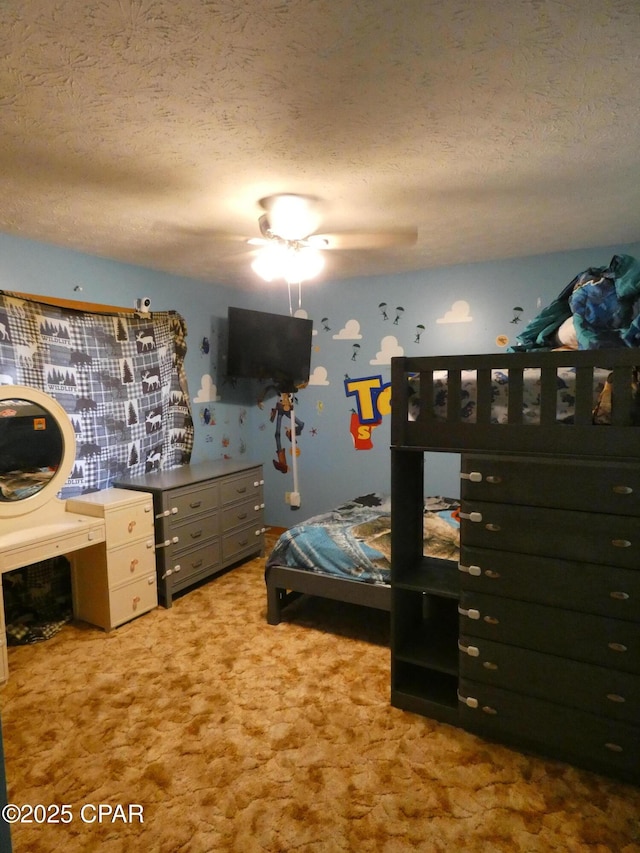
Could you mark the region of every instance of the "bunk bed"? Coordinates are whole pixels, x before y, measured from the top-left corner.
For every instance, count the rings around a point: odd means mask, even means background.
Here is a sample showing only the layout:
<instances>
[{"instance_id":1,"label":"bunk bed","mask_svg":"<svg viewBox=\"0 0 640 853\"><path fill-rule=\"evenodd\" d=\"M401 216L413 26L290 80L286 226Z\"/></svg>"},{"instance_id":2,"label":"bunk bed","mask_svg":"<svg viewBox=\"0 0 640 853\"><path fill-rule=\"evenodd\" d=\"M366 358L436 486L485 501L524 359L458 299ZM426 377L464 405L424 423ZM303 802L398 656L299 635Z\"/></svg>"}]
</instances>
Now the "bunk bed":
<instances>
[{"instance_id":1,"label":"bunk bed","mask_svg":"<svg viewBox=\"0 0 640 853\"><path fill-rule=\"evenodd\" d=\"M460 726L483 737L640 784L640 416L637 370L640 359L637 349L622 347L573 351L533 351L462 356L394 358L392 362L391 465L391 701L394 706ZM461 457L460 562L436 565L421 553L419 538L422 494L429 481L428 453L455 452ZM532 414L529 384L535 385L536 411ZM568 386L567 370L575 377Z\"/></svg>"},{"instance_id":2,"label":"bunk bed","mask_svg":"<svg viewBox=\"0 0 640 853\"><path fill-rule=\"evenodd\" d=\"M467 448L491 452L612 456L624 450L628 443L628 426L640 421L635 382L635 358L627 348L597 351L567 351L392 359L392 445L438 451L462 452ZM335 570L336 561L333 555L339 537L352 538L346 527L371 519L365 514L352 519L355 504L362 501L367 511L366 495L286 531L268 558L265 573L268 624L278 625L286 607L305 594L387 611L391 606L389 565L382 564L383 554L374 555L383 569L371 575L354 542L347 544L344 555L354 557L350 568ZM421 492L419 522L423 554L429 555L423 532L425 506L432 500ZM328 534L320 528L339 519L344 522L338 535ZM310 556L298 561L307 534L311 534ZM401 512L415 512L413 495L409 501L400 498ZM381 500L377 513L390 519L390 508ZM615 394L616 406L612 405L614 387L627 390ZM322 565L324 549L330 565ZM319 536L325 536L324 545L319 543Z\"/></svg>"}]
</instances>

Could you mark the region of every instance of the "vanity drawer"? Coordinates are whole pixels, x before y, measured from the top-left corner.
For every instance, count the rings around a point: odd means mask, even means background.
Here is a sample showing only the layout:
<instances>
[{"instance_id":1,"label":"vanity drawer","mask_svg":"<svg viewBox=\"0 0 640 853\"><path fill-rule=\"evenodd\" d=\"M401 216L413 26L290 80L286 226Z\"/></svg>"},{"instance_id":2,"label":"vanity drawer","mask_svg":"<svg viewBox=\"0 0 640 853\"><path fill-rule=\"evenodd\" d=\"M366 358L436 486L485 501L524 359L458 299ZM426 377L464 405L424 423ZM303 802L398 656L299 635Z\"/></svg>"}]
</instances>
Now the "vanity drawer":
<instances>
[{"instance_id":1,"label":"vanity drawer","mask_svg":"<svg viewBox=\"0 0 640 853\"><path fill-rule=\"evenodd\" d=\"M630 622L549 607L542 605L463 591L459 602L460 634L488 639L546 653L579 660L630 672L640 673L640 623Z\"/></svg>"},{"instance_id":2,"label":"vanity drawer","mask_svg":"<svg viewBox=\"0 0 640 853\"><path fill-rule=\"evenodd\" d=\"M576 708L592 713L635 723L640 722L640 675L572 660L474 637L461 636L459 642L459 672L461 678L495 686Z\"/></svg>"},{"instance_id":3,"label":"vanity drawer","mask_svg":"<svg viewBox=\"0 0 640 853\"><path fill-rule=\"evenodd\" d=\"M111 591L109 596L111 617L111 627L116 627L156 607L158 602L157 593L156 572L152 573Z\"/></svg>"},{"instance_id":4,"label":"vanity drawer","mask_svg":"<svg viewBox=\"0 0 640 853\"><path fill-rule=\"evenodd\" d=\"M128 506L116 509L110 509L105 513L106 535L110 548L119 546L145 536L152 540L154 536L154 520L152 499L150 497L142 502L132 503Z\"/></svg>"},{"instance_id":5,"label":"vanity drawer","mask_svg":"<svg viewBox=\"0 0 640 853\"><path fill-rule=\"evenodd\" d=\"M170 513L167 517L169 527L173 528L176 524L180 524L186 519L215 510L219 504L219 497L218 484L214 482L191 486L180 489L173 490L164 495L164 509Z\"/></svg>"},{"instance_id":6,"label":"vanity drawer","mask_svg":"<svg viewBox=\"0 0 640 853\"><path fill-rule=\"evenodd\" d=\"M617 462L607 463L585 460L578 462L559 459L550 460L516 457L463 455L461 465L461 499L562 508L616 515L620 514L640 516L640 465Z\"/></svg>"},{"instance_id":7,"label":"vanity drawer","mask_svg":"<svg viewBox=\"0 0 640 853\"><path fill-rule=\"evenodd\" d=\"M552 510L536 507L469 501L461 501L461 541L464 545L604 564L626 568L640 568L640 518L580 512L569 510Z\"/></svg>"},{"instance_id":8,"label":"vanity drawer","mask_svg":"<svg viewBox=\"0 0 640 853\"><path fill-rule=\"evenodd\" d=\"M156 566L154 540L151 538L145 541L139 541L109 551L107 555L107 564L108 584L110 588L126 583L143 575L146 576L155 571Z\"/></svg>"},{"instance_id":9,"label":"vanity drawer","mask_svg":"<svg viewBox=\"0 0 640 853\"><path fill-rule=\"evenodd\" d=\"M462 546L460 556L460 587L470 591L525 600L632 621L640 621L640 571L566 560Z\"/></svg>"},{"instance_id":10,"label":"vanity drawer","mask_svg":"<svg viewBox=\"0 0 640 853\"><path fill-rule=\"evenodd\" d=\"M472 732L519 746L553 754L570 761L604 772L615 772L630 780L640 781L638 758L640 751L640 727L625 722L580 711L550 702L464 679L459 684L459 702L460 720L463 727Z\"/></svg>"},{"instance_id":11,"label":"vanity drawer","mask_svg":"<svg viewBox=\"0 0 640 853\"><path fill-rule=\"evenodd\" d=\"M260 469L254 469L254 470L235 476L225 478L220 484L221 496L221 504L225 506L236 501L259 496L261 491L261 484Z\"/></svg>"}]
</instances>

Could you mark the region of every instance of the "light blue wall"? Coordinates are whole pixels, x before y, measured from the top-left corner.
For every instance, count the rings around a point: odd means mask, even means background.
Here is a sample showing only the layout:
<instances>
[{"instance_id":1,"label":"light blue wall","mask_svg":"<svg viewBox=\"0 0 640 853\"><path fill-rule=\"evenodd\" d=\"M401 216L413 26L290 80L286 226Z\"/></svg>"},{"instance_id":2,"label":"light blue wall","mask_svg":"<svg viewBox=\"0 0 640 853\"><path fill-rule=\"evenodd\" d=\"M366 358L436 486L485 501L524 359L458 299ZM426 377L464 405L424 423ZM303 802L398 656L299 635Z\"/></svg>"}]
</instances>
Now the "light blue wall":
<instances>
[{"instance_id":1,"label":"light blue wall","mask_svg":"<svg viewBox=\"0 0 640 853\"><path fill-rule=\"evenodd\" d=\"M285 502L285 493L293 489L292 473L282 474L273 467L275 452L274 424L268 419L274 398L266 400L262 410L256 405L261 386L244 380L234 388L224 383L224 351L228 305L286 314L290 311L286 285L266 285L263 291L253 294L118 263L0 234L0 289L132 307L136 297L150 296L153 310L177 310L185 319L188 329L186 366L195 423L194 462L223 455L264 462L266 518L271 525L289 526L366 491L389 491L389 416L372 431L372 449L356 451L349 427L355 399L346 395L343 380L380 375L384 384L390 380L389 364L373 364L384 338L393 336L406 355L423 355L496 352L505 348L497 339L504 335L512 344L519 330L547 304L580 272L590 266L606 266L616 252L640 256L640 243L437 269L400 275L303 285L302 309L314 322L311 384L298 395L297 413L305 425L299 440L299 488L303 506L294 512ZM457 495L457 458L433 453L428 458L428 490L433 494ZM220 399L196 401L204 376L211 376ZM468 303L468 322L458 313L451 322L441 322L458 302ZM361 338L345 340L333 337L354 320ZM209 340L209 353L203 352L203 338ZM327 384L317 384L324 368ZM387 320L379 304L386 303Z\"/></svg>"}]
</instances>

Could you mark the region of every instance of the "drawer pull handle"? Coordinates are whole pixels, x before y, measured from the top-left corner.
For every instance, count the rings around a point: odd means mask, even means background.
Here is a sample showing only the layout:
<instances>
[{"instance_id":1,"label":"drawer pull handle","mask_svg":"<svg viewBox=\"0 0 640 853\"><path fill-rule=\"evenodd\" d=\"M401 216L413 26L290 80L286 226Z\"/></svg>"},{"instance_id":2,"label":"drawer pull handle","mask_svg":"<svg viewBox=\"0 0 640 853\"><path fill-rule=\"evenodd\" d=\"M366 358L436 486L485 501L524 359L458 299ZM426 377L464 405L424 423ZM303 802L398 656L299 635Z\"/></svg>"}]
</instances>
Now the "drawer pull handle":
<instances>
[{"instance_id":1,"label":"drawer pull handle","mask_svg":"<svg viewBox=\"0 0 640 853\"><path fill-rule=\"evenodd\" d=\"M490 706L482 706L482 711L487 714L490 715L497 715L497 712L498 713L496 709Z\"/></svg>"},{"instance_id":2,"label":"drawer pull handle","mask_svg":"<svg viewBox=\"0 0 640 853\"><path fill-rule=\"evenodd\" d=\"M200 568L204 560L200 559L192 563L192 568L195 569Z\"/></svg>"},{"instance_id":3,"label":"drawer pull handle","mask_svg":"<svg viewBox=\"0 0 640 853\"><path fill-rule=\"evenodd\" d=\"M131 560L130 565L130 571L133 573L136 569L139 562L140 561L136 558L135 558Z\"/></svg>"},{"instance_id":4,"label":"drawer pull handle","mask_svg":"<svg viewBox=\"0 0 640 853\"><path fill-rule=\"evenodd\" d=\"M465 609L459 606L458 609L458 613L462 616L467 617L471 619L478 620L480 619L480 612L476 609L471 608Z\"/></svg>"},{"instance_id":5,"label":"drawer pull handle","mask_svg":"<svg viewBox=\"0 0 640 853\"><path fill-rule=\"evenodd\" d=\"M246 486L241 486L243 487L237 487L237 489L236 490L238 494L242 494L246 493L247 489Z\"/></svg>"},{"instance_id":6,"label":"drawer pull handle","mask_svg":"<svg viewBox=\"0 0 640 853\"><path fill-rule=\"evenodd\" d=\"M248 517L248 513L244 512L245 513L239 513L237 516L238 520L243 520L247 518Z\"/></svg>"},{"instance_id":7,"label":"drawer pull handle","mask_svg":"<svg viewBox=\"0 0 640 853\"><path fill-rule=\"evenodd\" d=\"M610 701L617 703L623 703L626 701L625 697L618 694L610 693L606 694L606 698Z\"/></svg>"},{"instance_id":8,"label":"drawer pull handle","mask_svg":"<svg viewBox=\"0 0 640 853\"><path fill-rule=\"evenodd\" d=\"M626 486L622 485L618 485L613 487L613 493L623 495L628 495L633 493L633 488Z\"/></svg>"},{"instance_id":9,"label":"drawer pull handle","mask_svg":"<svg viewBox=\"0 0 640 853\"><path fill-rule=\"evenodd\" d=\"M472 576L480 576L482 572L480 567L473 565L467 566L460 564L458 566L458 571L466 573Z\"/></svg>"},{"instance_id":10,"label":"drawer pull handle","mask_svg":"<svg viewBox=\"0 0 640 853\"><path fill-rule=\"evenodd\" d=\"M623 653L628 651L628 648L624 644L613 642L608 643L608 647L613 651Z\"/></svg>"},{"instance_id":11,"label":"drawer pull handle","mask_svg":"<svg viewBox=\"0 0 640 853\"><path fill-rule=\"evenodd\" d=\"M200 500L196 501L190 502L189 506L193 509L198 508L201 506L202 501Z\"/></svg>"},{"instance_id":12,"label":"drawer pull handle","mask_svg":"<svg viewBox=\"0 0 640 853\"><path fill-rule=\"evenodd\" d=\"M134 520L133 520L129 522L128 527L128 532L131 533L132 533L136 525L136 521Z\"/></svg>"},{"instance_id":13,"label":"drawer pull handle","mask_svg":"<svg viewBox=\"0 0 640 853\"><path fill-rule=\"evenodd\" d=\"M132 601L132 608L134 611L137 610L138 605L140 601L141 600L139 596L135 596Z\"/></svg>"},{"instance_id":14,"label":"drawer pull handle","mask_svg":"<svg viewBox=\"0 0 640 853\"><path fill-rule=\"evenodd\" d=\"M474 646L466 646L460 641L458 641L458 647L459 651L466 654L471 657L479 657L480 652L478 648Z\"/></svg>"},{"instance_id":15,"label":"drawer pull handle","mask_svg":"<svg viewBox=\"0 0 640 853\"><path fill-rule=\"evenodd\" d=\"M502 477L495 475L491 475L487 476L486 481L491 484L498 484L502 482Z\"/></svg>"},{"instance_id":16,"label":"drawer pull handle","mask_svg":"<svg viewBox=\"0 0 640 853\"><path fill-rule=\"evenodd\" d=\"M199 539L202 535L202 530L196 530L198 531L193 531L190 535L192 539Z\"/></svg>"},{"instance_id":17,"label":"drawer pull handle","mask_svg":"<svg viewBox=\"0 0 640 853\"><path fill-rule=\"evenodd\" d=\"M491 579L497 579L501 576L498 572L491 570L486 570L485 573L486 577L490 578Z\"/></svg>"},{"instance_id":18,"label":"drawer pull handle","mask_svg":"<svg viewBox=\"0 0 640 853\"><path fill-rule=\"evenodd\" d=\"M501 526L497 524L493 523L488 523L485 525L485 529L490 532L498 532L501 530Z\"/></svg>"},{"instance_id":19,"label":"drawer pull handle","mask_svg":"<svg viewBox=\"0 0 640 853\"><path fill-rule=\"evenodd\" d=\"M459 701L464 704L468 707L474 709L478 708L479 704L477 699L473 697L465 697L458 692L457 696Z\"/></svg>"},{"instance_id":20,"label":"drawer pull handle","mask_svg":"<svg viewBox=\"0 0 640 853\"><path fill-rule=\"evenodd\" d=\"M488 670L492 671L496 671L499 669L498 665L490 661L486 661L484 662L483 663L483 667Z\"/></svg>"},{"instance_id":21,"label":"drawer pull handle","mask_svg":"<svg viewBox=\"0 0 640 853\"><path fill-rule=\"evenodd\" d=\"M629 600L629 594L621 591L613 591L609 593L611 598L617 600Z\"/></svg>"},{"instance_id":22,"label":"drawer pull handle","mask_svg":"<svg viewBox=\"0 0 640 853\"><path fill-rule=\"evenodd\" d=\"M604 744L605 748L613 752L620 753L624 752L623 751L623 747L618 744L610 742L608 742Z\"/></svg>"},{"instance_id":23,"label":"drawer pull handle","mask_svg":"<svg viewBox=\"0 0 640 853\"><path fill-rule=\"evenodd\" d=\"M467 473L460 473L460 479L468 480L471 482L482 482L483 476L481 472L474 471Z\"/></svg>"},{"instance_id":24,"label":"drawer pull handle","mask_svg":"<svg viewBox=\"0 0 640 853\"><path fill-rule=\"evenodd\" d=\"M484 622L490 625L498 625L499 623L499 619L495 617L490 616L486 616L482 618Z\"/></svg>"},{"instance_id":25,"label":"drawer pull handle","mask_svg":"<svg viewBox=\"0 0 640 853\"><path fill-rule=\"evenodd\" d=\"M243 547L247 545L249 541L248 539L238 540L238 545L241 547Z\"/></svg>"},{"instance_id":26,"label":"drawer pull handle","mask_svg":"<svg viewBox=\"0 0 640 853\"><path fill-rule=\"evenodd\" d=\"M475 511L469 512L471 513L466 513L460 512L459 515L460 518L468 520L475 523L482 522L482 513Z\"/></svg>"},{"instance_id":27,"label":"drawer pull handle","mask_svg":"<svg viewBox=\"0 0 640 853\"><path fill-rule=\"evenodd\" d=\"M611 544L615 547L622 548L626 548L630 547L632 543L628 540L624 539L612 539Z\"/></svg>"}]
</instances>

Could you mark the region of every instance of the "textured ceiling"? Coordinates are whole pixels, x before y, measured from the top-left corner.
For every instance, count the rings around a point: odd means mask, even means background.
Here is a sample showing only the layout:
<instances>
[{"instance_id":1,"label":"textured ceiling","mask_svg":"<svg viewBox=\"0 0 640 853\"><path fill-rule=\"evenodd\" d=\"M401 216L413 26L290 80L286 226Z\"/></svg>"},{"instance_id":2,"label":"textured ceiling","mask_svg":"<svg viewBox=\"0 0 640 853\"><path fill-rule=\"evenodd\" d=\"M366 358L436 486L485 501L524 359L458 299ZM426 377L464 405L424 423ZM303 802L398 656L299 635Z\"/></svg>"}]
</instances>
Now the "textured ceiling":
<instances>
[{"instance_id":1,"label":"textured ceiling","mask_svg":"<svg viewBox=\"0 0 640 853\"><path fill-rule=\"evenodd\" d=\"M410 248L328 252L327 278L344 278L640 240L640 4L635 0L163 0L11 0L0 5L0 231L120 260L229 285L250 286L254 281L246 237L258 235L259 198L277 192L310 193L323 199L321 231L417 227L418 243Z\"/></svg>"}]
</instances>

